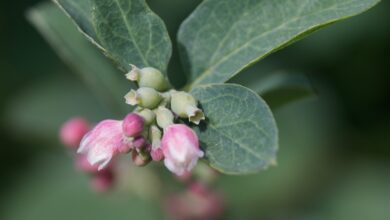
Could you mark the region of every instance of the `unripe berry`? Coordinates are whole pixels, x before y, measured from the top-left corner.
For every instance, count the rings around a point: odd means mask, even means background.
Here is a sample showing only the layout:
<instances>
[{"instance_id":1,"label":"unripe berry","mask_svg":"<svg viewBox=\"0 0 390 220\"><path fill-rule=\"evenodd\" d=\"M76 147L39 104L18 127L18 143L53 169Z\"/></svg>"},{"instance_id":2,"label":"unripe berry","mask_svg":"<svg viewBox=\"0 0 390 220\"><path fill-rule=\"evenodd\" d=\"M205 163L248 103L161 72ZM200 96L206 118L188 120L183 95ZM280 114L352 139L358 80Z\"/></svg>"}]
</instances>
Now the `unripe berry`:
<instances>
[{"instance_id":1,"label":"unripe berry","mask_svg":"<svg viewBox=\"0 0 390 220\"><path fill-rule=\"evenodd\" d=\"M188 118L190 122L192 122L195 124L199 124L201 120L204 120L205 118L204 114L201 109L198 108L196 99L191 95L185 92L173 92L171 96L171 110L181 118Z\"/></svg>"},{"instance_id":2,"label":"unripe berry","mask_svg":"<svg viewBox=\"0 0 390 220\"><path fill-rule=\"evenodd\" d=\"M174 116L172 112L168 109L164 107L160 106L161 107L157 107L159 108L155 110L156 116L156 121L158 126L163 129L170 125L172 125L174 122Z\"/></svg>"},{"instance_id":3,"label":"unripe berry","mask_svg":"<svg viewBox=\"0 0 390 220\"><path fill-rule=\"evenodd\" d=\"M169 88L169 84L165 77L164 76L160 71L156 69L151 67L147 67L142 69L139 69L133 65L132 64L132 69L126 76L129 80L138 82L139 87L149 87L161 92L166 90Z\"/></svg>"},{"instance_id":4,"label":"unripe berry","mask_svg":"<svg viewBox=\"0 0 390 220\"><path fill-rule=\"evenodd\" d=\"M145 124L146 125L148 126L154 123L156 116L154 112L152 110L148 109L145 108L145 109L140 110L136 113L138 114L142 117L143 117Z\"/></svg>"},{"instance_id":5,"label":"unripe berry","mask_svg":"<svg viewBox=\"0 0 390 220\"><path fill-rule=\"evenodd\" d=\"M153 109L158 106L162 99L162 96L155 90L151 88L144 87L140 87L137 91L133 90L126 94L125 97L126 103L130 105L138 105L145 108Z\"/></svg>"}]
</instances>

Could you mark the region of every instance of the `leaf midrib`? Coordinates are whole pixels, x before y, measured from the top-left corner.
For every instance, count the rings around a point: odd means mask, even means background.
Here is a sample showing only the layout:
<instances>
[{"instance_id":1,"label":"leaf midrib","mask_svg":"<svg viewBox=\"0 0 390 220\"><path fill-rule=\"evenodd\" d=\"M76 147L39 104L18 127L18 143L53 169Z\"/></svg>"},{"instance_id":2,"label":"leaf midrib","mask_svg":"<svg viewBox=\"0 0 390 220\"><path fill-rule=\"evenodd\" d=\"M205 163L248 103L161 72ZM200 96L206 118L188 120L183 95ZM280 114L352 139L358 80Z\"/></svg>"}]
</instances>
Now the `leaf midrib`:
<instances>
[{"instance_id":1,"label":"leaf midrib","mask_svg":"<svg viewBox=\"0 0 390 220\"><path fill-rule=\"evenodd\" d=\"M127 28L127 31L133 42L136 42L135 38L132 33L131 31L132 29L129 24L125 13L120 6L118 0L114 0L114 1L119 9L120 13L121 13L121 17L122 17ZM149 66L149 64L144 55L139 47L137 43L134 43L134 45L136 49L140 55L141 58L146 66ZM129 6L131 9L131 1L129 1Z\"/></svg>"}]
</instances>

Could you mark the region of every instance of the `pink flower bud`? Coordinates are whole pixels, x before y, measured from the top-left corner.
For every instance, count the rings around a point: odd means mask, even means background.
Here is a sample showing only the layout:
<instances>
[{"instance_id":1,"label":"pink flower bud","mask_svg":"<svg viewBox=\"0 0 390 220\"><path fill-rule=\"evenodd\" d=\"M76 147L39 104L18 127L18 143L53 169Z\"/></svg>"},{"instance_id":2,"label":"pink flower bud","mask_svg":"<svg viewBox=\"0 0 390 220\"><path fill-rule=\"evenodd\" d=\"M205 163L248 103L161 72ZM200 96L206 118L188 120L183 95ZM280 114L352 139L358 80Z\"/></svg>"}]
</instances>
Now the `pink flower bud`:
<instances>
[{"instance_id":1,"label":"pink flower bud","mask_svg":"<svg viewBox=\"0 0 390 220\"><path fill-rule=\"evenodd\" d=\"M91 186L95 191L100 192L105 192L111 188L114 182L114 176L112 170L105 170L98 173L96 173L95 177L94 175L91 181Z\"/></svg>"},{"instance_id":2,"label":"pink flower bud","mask_svg":"<svg viewBox=\"0 0 390 220\"><path fill-rule=\"evenodd\" d=\"M198 219L207 220L218 219L222 216L224 209L224 204L223 197L219 193L197 183L193 183L185 193L180 194L172 195L166 199L164 204L166 209L167 213L171 219L175 219L179 220L186 219Z\"/></svg>"},{"instance_id":3,"label":"pink flower bud","mask_svg":"<svg viewBox=\"0 0 390 220\"><path fill-rule=\"evenodd\" d=\"M87 133L89 129L89 125L87 121L84 119L80 117L76 117L69 120L63 124L60 130L60 139L64 145L68 146L70 148L76 148L79 146L80 142L85 134Z\"/></svg>"},{"instance_id":4,"label":"pink flower bud","mask_svg":"<svg viewBox=\"0 0 390 220\"><path fill-rule=\"evenodd\" d=\"M181 124L175 124L169 126L164 130L164 134L161 142L161 146L165 158L164 161L165 166L172 172L180 176L187 172L191 171L196 164L199 158L203 157L204 153L199 149L199 143L198 138L196 134L192 129L185 125Z\"/></svg>"},{"instance_id":5,"label":"pink flower bud","mask_svg":"<svg viewBox=\"0 0 390 220\"><path fill-rule=\"evenodd\" d=\"M157 149L152 149L150 153L151 156L153 161L160 161L164 159L164 157L163 152L161 148L155 148Z\"/></svg>"},{"instance_id":6,"label":"pink flower bud","mask_svg":"<svg viewBox=\"0 0 390 220\"><path fill-rule=\"evenodd\" d=\"M92 165L98 165L98 170L100 170L107 166L108 164L115 155L119 153L119 149L123 149L123 146L122 121L112 120L104 120L95 126L90 132L85 135L80 144L80 146L77 152L82 154L86 154L88 162Z\"/></svg>"},{"instance_id":7,"label":"pink flower bud","mask_svg":"<svg viewBox=\"0 0 390 220\"><path fill-rule=\"evenodd\" d=\"M140 149L144 147L147 143L146 139L144 137L140 136L141 137L137 137L132 143L134 149Z\"/></svg>"},{"instance_id":8,"label":"pink flower bud","mask_svg":"<svg viewBox=\"0 0 390 220\"><path fill-rule=\"evenodd\" d=\"M123 132L125 136L130 137L135 137L139 136L142 132L144 128L144 120L142 117L135 113L130 113L124 118L123 123Z\"/></svg>"}]
</instances>

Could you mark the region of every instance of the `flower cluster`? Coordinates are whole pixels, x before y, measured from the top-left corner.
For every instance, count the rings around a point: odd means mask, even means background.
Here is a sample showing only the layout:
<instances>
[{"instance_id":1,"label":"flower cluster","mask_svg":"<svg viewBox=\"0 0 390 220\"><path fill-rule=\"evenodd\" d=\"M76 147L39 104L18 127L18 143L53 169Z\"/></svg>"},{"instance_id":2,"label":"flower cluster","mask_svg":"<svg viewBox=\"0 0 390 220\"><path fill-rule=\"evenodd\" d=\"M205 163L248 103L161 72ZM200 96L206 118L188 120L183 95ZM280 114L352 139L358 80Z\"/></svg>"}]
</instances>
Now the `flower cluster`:
<instances>
[{"instance_id":1,"label":"flower cluster","mask_svg":"<svg viewBox=\"0 0 390 220\"><path fill-rule=\"evenodd\" d=\"M179 121L188 120L188 122L197 125L205 118L203 111L198 106L198 102L193 96L186 92L170 89L170 84L159 70L149 67L140 69L132 65L132 70L126 74L126 78L134 82L138 85L138 89L129 91L125 96L126 103L130 105L135 106L135 110L127 115L123 120L104 120L100 122L81 139L72 143L80 142L77 152L82 155L89 164L98 170L102 170L106 169L117 155L130 153L134 164L138 166L143 166L147 164L151 161L164 161L165 166L172 172L179 176L184 175L192 170L204 153L200 150L198 136L188 125L176 123ZM63 136L70 136L65 132Z\"/></svg>"},{"instance_id":2,"label":"flower cluster","mask_svg":"<svg viewBox=\"0 0 390 220\"><path fill-rule=\"evenodd\" d=\"M108 190L113 185L114 179L114 173L113 166L111 165L99 170L99 167L90 163L85 155L80 154L75 156L75 163L76 169L86 173L91 176L91 184L92 188L99 192L103 192ZM60 130L60 138L61 142L71 150L76 150L85 135L90 131L90 125L84 118L76 117L71 119L64 123Z\"/></svg>"}]
</instances>

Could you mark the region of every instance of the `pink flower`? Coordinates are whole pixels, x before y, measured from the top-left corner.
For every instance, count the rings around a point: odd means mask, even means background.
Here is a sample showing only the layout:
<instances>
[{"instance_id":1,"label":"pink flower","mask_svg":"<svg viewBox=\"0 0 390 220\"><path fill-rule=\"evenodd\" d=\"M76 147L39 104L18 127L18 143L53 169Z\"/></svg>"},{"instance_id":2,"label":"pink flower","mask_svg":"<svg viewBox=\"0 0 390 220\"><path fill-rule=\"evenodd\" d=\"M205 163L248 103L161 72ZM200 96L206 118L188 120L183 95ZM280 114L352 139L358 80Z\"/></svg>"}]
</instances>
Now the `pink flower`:
<instances>
[{"instance_id":1,"label":"pink flower","mask_svg":"<svg viewBox=\"0 0 390 220\"><path fill-rule=\"evenodd\" d=\"M125 136L130 137L135 137L139 136L142 132L144 128L144 119L139 115L135 113L130 113L124 118L123 122L122 127L123 125L123 132Z\"/></svg>"},{"instance_id":2,"label":"pink flower","mask_svg":"<svg viewBox=\"0 0 390 220\"><path fill-rule=\"evenodd\" d=\"M164 159L164 157L163 152L161 148L155 148L157 149L152 149L150 153L151 157L153 161L160 161Z\"/></svg>"},{"instance_id":3,"label":"pink flower","mask_svg":"<svg viewBox=\"0 0 390 220\"><path fill-rule=\"evenodd\" d=\"M199 158L203 157L204 153L199 149L199 143L198 138L196 134L192 129L185 125L181 124L174 124L165 128L163 137L161 143L161 147L165 158L164 161L165 166L172 172L179 176L191 171L196 164Z\"/></svg>"},{"instance_id":4,"label":"pink flower","mask_svg":"<svg viewBox=\"0 0 390 220\"><path fill-rule=\"evenodd\" d=\"M192 183L189 187L185 193L177 194L169 196L165 201L164 206L165 209L170 218L176 220L198 219L207 220L218 219L222 216L224 209L224 203L222 195L203 185L199 183Z\"/></svg>"},{"instance_id":5,"label":"pink flower","mask_svg":"<svg viewBox=\"0 0 390 220\"><path fill-rule=\"evenodd\" d=\"M111 188L114 183L114 175L111 169L105 169L95 174L92 178L91 182L91 186L95 191L100 192L105 192Z\"/></svg>"},{"instance_id":6,"label":"pink flower","mask_svg":"<svg viewBox=\"0 0 390 220\"><path fill-rule=\"evenodd\" d=\"M80 144L80 146L77 152L82 154L86 154L88 162L92 165L98 165L98 170L100 170L107 166L113 157L119 153L120 148L123 152L125 147L123 142L122 121L112 120L104 120L95 126L90 132L85 135Z\"/></svg>"},{"instance_id":7,"label":"pink flower","mask_svg":"<svg viewBox=\"0 0 390 220\"><path fill-rule=\"evenodd\" d=\"M79 146L80 142L85 134L88 132L89 128L89 123L84 119L80 117L76 117L69 120L63 124L60 130L60 139L64 145L68 146L70 148L76 148Z\"/></svg>"}]
</instances>

